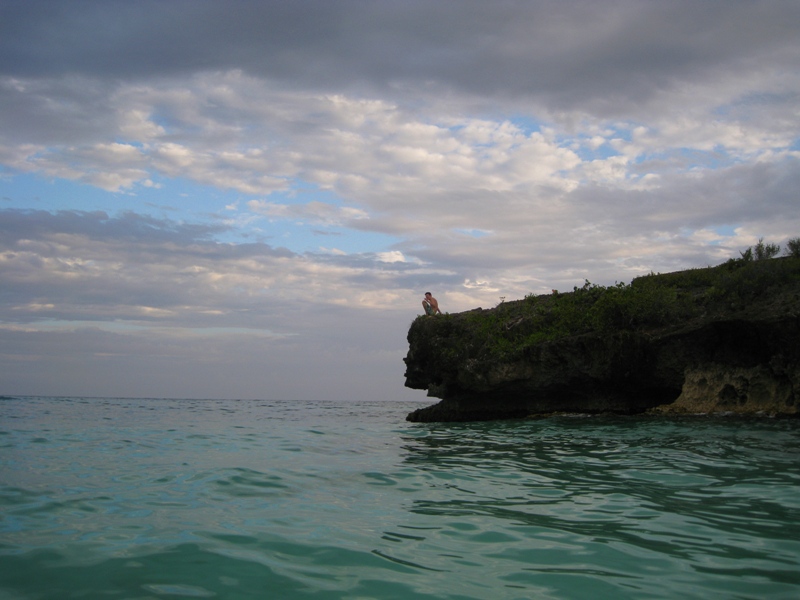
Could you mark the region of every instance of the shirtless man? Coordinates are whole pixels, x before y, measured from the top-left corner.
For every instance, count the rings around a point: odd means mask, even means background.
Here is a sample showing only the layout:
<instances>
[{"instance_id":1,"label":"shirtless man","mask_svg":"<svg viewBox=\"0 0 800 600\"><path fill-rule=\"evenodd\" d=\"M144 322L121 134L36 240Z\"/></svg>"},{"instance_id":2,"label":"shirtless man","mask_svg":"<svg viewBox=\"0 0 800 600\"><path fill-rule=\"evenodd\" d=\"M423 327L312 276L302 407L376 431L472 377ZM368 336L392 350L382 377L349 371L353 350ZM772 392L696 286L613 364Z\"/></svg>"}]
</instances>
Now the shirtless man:
<instances>
[{"instance_id":1,"label":"shirtless man","mask_svg":"<svg viewBox=\"0 0 800 600\"><path fill-rule=\"evenodd\" d=\"M436 314L441 314L441 312L438 305L438 301L432 296L430 292L425 292L425 298L422 302L422 305L427 315L432 316Z\"/></svg>"}]
</instances>

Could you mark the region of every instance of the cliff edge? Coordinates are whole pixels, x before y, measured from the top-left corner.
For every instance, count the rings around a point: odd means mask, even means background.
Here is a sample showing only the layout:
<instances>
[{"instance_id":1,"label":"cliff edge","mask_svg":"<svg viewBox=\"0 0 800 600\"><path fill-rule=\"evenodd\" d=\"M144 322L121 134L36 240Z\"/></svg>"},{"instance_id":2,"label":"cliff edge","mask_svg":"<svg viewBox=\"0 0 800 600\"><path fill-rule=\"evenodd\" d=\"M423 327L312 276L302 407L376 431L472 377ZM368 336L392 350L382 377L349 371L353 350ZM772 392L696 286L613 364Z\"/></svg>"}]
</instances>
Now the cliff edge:
<instances>
[{"instance_id":1,"label":"cliff edge","mask_svg":"<svg viewBox=\"0 0 800 600\"><path fill-rule=\"evenodd\" d=\"M733 259L719 266L636 278L630 284L607 287L586 284L569 292L529 297L490 308L433 317L420 316L409 327L405 385L441 399L440 403L411 412L406 419L419 422L491 420L565 412L634 414L649 411L668 413L732 413L798 416L800 399L800 258L788 257L765 260Z\"/></svg>"}]
</instances>

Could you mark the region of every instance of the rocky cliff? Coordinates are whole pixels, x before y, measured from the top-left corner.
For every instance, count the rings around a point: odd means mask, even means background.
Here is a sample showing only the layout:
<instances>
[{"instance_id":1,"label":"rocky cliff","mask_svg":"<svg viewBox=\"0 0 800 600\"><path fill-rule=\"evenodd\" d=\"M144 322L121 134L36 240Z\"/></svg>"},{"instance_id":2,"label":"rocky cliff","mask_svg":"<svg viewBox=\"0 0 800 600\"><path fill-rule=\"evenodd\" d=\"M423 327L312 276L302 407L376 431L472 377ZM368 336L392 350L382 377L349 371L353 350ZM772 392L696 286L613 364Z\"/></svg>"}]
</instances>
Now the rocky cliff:
<instances>
[{"instance_id":1,"label":"rocky cliff","mask_svg":"<svg viewBox=\"0 0 800 600\"><path fill-rule=\"evenodd\" d=\"M725 412L795 416L800 414L800 257L757 261L736 259L715 267L644 277L608 288L589 283L568 293L529 297L489 309L432 317L419 317L409 328L405 386L426 391L440 403L410 413L409 421L460 421L514 418L561 412L634 414L647 411L697 413Z\"/></svg>"}]
</instances>

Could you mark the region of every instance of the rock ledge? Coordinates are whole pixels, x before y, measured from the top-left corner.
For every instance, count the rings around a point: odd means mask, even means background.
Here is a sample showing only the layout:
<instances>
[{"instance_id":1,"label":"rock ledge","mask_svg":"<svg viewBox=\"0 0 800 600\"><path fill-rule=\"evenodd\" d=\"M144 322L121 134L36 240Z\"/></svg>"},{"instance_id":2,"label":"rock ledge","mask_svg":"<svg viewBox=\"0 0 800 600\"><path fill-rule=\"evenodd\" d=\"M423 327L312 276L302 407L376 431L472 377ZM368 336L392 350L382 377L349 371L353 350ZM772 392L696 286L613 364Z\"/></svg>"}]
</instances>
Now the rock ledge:
<instances>
[{"instance_id":1,"label":"rock ledge","mask_svg":"<svg viewBox=\"0 0 800 600\"><path fill-rule=\"evenodd\" d=\"M420 317L409 327L405 385L441 399L440 403L413 411L406 419L417 422L493 420L562 412L634 414L650 411L661 414L732 413L752 415L800 416L800 258L783 258L760 262L731 261L717 267L638 278L629 285L606 288L588 285L571 293L526 298L490 309L433 317ZM553 335L541 333L555 323L569 306L582 308L571 317L572 330Z\"/></svg>"}]
</instances>

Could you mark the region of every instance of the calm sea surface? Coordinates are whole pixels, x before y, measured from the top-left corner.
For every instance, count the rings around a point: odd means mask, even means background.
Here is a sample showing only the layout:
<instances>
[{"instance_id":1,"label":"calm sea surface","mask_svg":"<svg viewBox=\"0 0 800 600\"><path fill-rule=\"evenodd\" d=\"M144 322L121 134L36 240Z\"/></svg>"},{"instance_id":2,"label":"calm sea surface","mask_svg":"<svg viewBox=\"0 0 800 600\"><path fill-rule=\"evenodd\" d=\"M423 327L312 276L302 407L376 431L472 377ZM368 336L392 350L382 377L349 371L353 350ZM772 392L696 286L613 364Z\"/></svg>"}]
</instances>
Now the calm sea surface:
<instances>
[{"instance_id":1,"label":"calm sea surface","mask_svg":"<svg viewBox=\"0 0 800 600\"><path fill-rule=\"evenodd\" d=\"M360 599L703 598L800 599L800 421L721 418L569 418L470 424L408 424L404 415L421 404L23 397L0 400L0 599L137 599L206 598L237 599Z\"/></svg>"}]
</instances>

